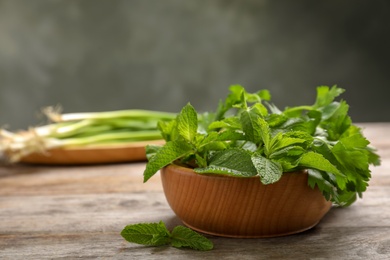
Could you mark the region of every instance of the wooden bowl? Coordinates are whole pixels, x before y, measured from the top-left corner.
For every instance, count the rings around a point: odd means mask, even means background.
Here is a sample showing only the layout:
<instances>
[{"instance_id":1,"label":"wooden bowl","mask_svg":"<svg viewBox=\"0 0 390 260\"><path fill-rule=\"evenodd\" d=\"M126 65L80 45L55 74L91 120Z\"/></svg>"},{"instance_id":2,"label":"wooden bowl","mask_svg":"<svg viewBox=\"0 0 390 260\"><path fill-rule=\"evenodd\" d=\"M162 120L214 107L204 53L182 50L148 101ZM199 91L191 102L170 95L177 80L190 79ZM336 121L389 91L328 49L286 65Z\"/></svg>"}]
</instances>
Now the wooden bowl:
<instances>
[{"instance_id":1,"label":"wooden bowl","mask_svg":"<svg viewBox=\"0 0 390 260\"><path fill-rule=\"evenodd\" d=\"M332 203L326 200L318 188L313 189L308 186L308 176L306 171L289 173L285 173L277 183L263 186L258 177L245 178L216 175L203 175L195 173L192 169L174 165L170 165L160 170L165 196L170 206L177 216L189 227L197 231L208 234L227 237L247 238L270 237L288 235L304 231L314 227L331 208Z\"/></svg>"}]
</instances>

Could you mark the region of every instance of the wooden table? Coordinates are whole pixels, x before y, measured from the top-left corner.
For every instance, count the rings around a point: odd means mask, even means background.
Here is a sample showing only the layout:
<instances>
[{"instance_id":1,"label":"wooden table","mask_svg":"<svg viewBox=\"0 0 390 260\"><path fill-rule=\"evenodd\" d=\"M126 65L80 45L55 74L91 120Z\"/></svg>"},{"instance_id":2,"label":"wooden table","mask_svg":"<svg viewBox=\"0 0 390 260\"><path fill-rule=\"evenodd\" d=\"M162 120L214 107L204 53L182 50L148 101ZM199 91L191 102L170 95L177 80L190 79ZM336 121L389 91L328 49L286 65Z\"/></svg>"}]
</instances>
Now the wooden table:
<instances>
[{"instance_id":1,"label":"wooden table","mask_svg":"<svg viewBox=\"0 0 390 260\"><path fill-rule=\"evenodd\" d=\"M120 235L120 231L128 224L143 222L156 222L163 220L170 228L181 223L170 209L163 194L159 176L155 176L146 184L141 183L144 163L135 163L93 166L66 167L32 166L22 165L0 166L0 259L73 259L77 258L110 259L196 259L200 258L247 259L331 259L390 259L390 123L362 124L366 136L377 147L382 158L382 166L372 168L373 177L369 188L364 197L349 208L333 208L315 228L299 234L276 238L258 239L238 239L214 237L209 236L215 247L212 251L204 252L166 247L147 247L126 242Z\"/></svg>"}]
</instances>

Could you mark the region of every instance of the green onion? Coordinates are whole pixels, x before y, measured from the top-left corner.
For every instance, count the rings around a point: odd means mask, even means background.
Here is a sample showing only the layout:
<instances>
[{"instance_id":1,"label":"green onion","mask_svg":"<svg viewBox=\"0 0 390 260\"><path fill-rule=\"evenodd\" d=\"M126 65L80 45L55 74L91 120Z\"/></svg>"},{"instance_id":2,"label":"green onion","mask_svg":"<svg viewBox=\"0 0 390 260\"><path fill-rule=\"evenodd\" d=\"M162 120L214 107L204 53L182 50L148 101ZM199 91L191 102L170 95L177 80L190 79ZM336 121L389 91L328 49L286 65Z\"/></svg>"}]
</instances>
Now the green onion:
<instances>
[{"instance_id":1,"label":"green onion","mask_svg":"<svg viewBox=\"0 0 390 260\"><path fill-rule=\"evenodd\" d=\"M33 127L26 131L12 132L0 128L0 155L12 162L17 162L23 157L31 153L38 152L44 153L47 150L55 148L85 147L118 144L125 144L142 141L158 140L163 138L157 128L157 122L171 120L175 118L176 114L172 113L146 110L124 110L100 112L61 114L58 109L50 107L44 109L43 112L52 123L41 126Z\"/></svg>"},{"instance_id":2,"label":"green onion","mask_svg":"<svg viewBox=\"0 0 390 260\"><path fill-rule=\"evenodd\" d=\"M49 107L42 110L47 117L54 122L61 122L78 120L87 119L106 119L119 118L138 119L142 119L142 120L150 118L155 119L169 120L175 118L175 114L167 112L154 111L146 110L124 110L101 112L77 113L60 114L56 108Z\"/></svg>"}]
</instances>

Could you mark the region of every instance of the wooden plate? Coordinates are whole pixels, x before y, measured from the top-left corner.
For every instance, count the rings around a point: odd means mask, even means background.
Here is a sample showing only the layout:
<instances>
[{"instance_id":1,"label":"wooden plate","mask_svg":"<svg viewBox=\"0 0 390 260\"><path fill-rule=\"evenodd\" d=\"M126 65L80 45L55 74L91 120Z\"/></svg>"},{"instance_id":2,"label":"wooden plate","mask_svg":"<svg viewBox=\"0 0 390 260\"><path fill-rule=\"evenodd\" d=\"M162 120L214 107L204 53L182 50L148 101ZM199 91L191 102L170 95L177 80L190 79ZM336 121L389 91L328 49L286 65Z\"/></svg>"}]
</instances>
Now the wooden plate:
<instances>
[{"instance_id":1,"label":"wooden plate","mask_svg":"<svg viewBox=\"0 0 390 260\"><path fill-rule=\"evenodd\" d=\"M70 165L93 164L114 163L144 161L146 160L145 146L149 144L163 144L164 140L158 140L154 141L136 142L130 144L120 145L93 146L81 148L77 148L55 149L49 150L44 153L34 153L24 157L19 161L22 163L51 165Z\"/></svg>"}]
</instances>

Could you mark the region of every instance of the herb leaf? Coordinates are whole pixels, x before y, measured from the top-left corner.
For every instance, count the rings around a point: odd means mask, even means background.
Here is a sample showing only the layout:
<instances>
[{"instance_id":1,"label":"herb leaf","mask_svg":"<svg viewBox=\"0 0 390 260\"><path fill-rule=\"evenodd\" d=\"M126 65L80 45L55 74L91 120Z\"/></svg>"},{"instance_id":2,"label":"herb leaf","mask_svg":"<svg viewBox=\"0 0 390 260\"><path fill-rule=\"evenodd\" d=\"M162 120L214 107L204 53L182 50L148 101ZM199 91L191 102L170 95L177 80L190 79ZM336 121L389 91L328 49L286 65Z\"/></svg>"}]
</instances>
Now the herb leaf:
<instances>
[{"instance_id":1,"label":"herb leaf","mask_svg":"<svg viewBox=\"0 0 390 260\"><path fill-rule=\"evenodd\" d=\"M344 100L338 101L334 100L346 90L337 87L319 86L314 104L292 107L281 110L270 101L272 95L265 89L250 94L240 85L232 85L230 89L230 93L224 101L220 101L215 112L205 113L199 115L189 102L174 120L157 124L166 143L163 147L148 147L147 152L148 163L144 173L145 182L161 168L176 162L192 168L198 173L223 174L238 177L246 177L259 176L264 184L274 183L282 177L282 173L304 169L308 169L309 175L308 184L312 187L317 186L322 192L324 197L341 206L350 205L366 190L371 176L369 165L380 165L379 156L364 137L360 128L354 125L348 114L349 106Z\"/></svg>"},{"instance_id":2,"label":"herb leaf","mask_svg":"<svg viewBox=\"0 0 390 260\"><path fill-rule=\"evenodd\" d=\"M262 131L262 127L261 123L262 123L260 116L256 113L250 110L246 110L241 113L240 121L241 120L242 127L243 131L247 137L247 140L257 144L259 143L263 143L263 140L262 135L264 132Z\"/></svg>"},{"instance_id":3,"label":"herb leaf","mask_svg":"<svg viewBox=\"0 0 390 260\"><path fill-rule=\"evenodd\" d=\"M339 170L322 155L318 153L312 152L308 152L304 154L303 154L300 160L299 165L324 171L329 172L336 175L343 176L344 176Z\"/></svg>"},{"instance_id":4,"label":"herb leaf","mask_svg":"<svg viewBox=\"0 0 390 260\"><path fill-rule=\"evenodd\" d=\"M333 86L330 90L328 86L320 86L318 87L317 88L317 98L315 103L313 106L314 108L318 108L327 106L327 105L331 104L334 99L345 91L344 89L338 88L335 86Z\"/></svg>"},{"instance_id":5,"label":"herb leaf","mask_svg":"<svg viewBox=\"0 0 390 260\"><path fill-rule=\"evenodd\" d=\"M246 151L242 149L234 148L236 149L228 149L221 151L215 153L210 160L209 166L202 168L195 168L194 171L198 173L207 173L224 174L232 176L243 177L249 177L257 175L256 169L253 165L251 159L251 155Z\"/></svg>"},{"instance_id":6,"label":"herb leaf","mask_svg":"<svg viewBox=\"0 0 390 260\"><path fill-rule=\"evenodd\" d=\"M183 247L187 247L198 250L204 251L213 249L213 243L205 237L194 231L186 227L182 226L178 226L174 228L172 232L172 236L171 245L178 248Z\"/></svg>"},{"instance_id":7,"label":"herb leaf","mask_svg":"<svg viewBox=\"0 0 390 260\"><path fill-rule=\"evenodd\" d=\"M171 234L164 223L161 221L158 223L143 223L128 225L121 231L121 236L128 242L151 246L171 245L178 248L183 247L188 247L193 249L200 250L204 251L213 249L213 243L205 237L194 231L190 229L183 226L176 226Z\"/></svg>"},{"instance_id":8,"label":"herb leaf","mask_svg":"<svg viewBox=\"0 0 390 260\"><path fill-rule=\"evenodd\" d=\"M158 223L144 223L131 225L127 225L122 231L121 234L122 237L129 242L145 245L149 245L156 246L165 245L170 243L170 235L164 223L161 221Z\"/></svg>"},{"instance_id":9,"label":"herb leaf","mask_svg":"<svg viewBox=\"0 0 390 260\"><path fill-rule=\"evenodd\" d=\"M183 139L189 141L187 142L192 142L194 139L197 132L198 123L197 114L197 113L193 107L189 102L181 111L177 118L177 127L179 134Z\"/></svg>"},{"instance_id":10,"label":"herb leaf","mask_svg":"<svg viewBox=\"0 0 390 260\"><path fill-rule=\"evenodd\" d=\"M323 193L324 197L328 200L332 198L338 202L338 198L337 189L333 183L329 180L326 177L326 172L321 171L314 169L308 169L308 184L311 188L315 188L316 184Z\"/></svg>"},{"instance_id":11,"label":"herb leaf","mask_svg":"<svg viewBox=\"0 0 390 260\"><path fill-rule=\"evenodd\" d=\"M160 169L180 158L183 157L190 152L192 148L186 141L180 140L171 141L166 143L166 144L156 151L156 149L153 149L154 155L150 158L148 163L144 172L144 183L148 180Z\"/></svg>"},{"instance_id":12,"label":"herb leaf","mask_svg":"<svg viewBox=\"0 0 390 260\"><path fill-rule=\"evenodd\" d=\"M282 166L277 162L275 162L260 155L256 156L255 154L251 159L253 164L257 171L263 184L270 184L276 182L281 178L283 171Z\"/></svg>"}]
</instances>

